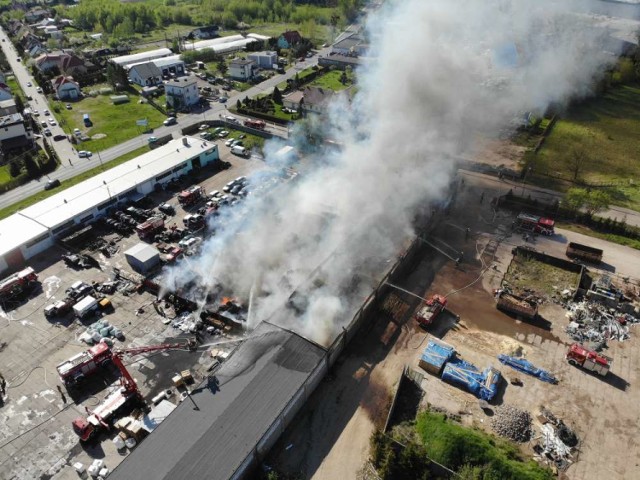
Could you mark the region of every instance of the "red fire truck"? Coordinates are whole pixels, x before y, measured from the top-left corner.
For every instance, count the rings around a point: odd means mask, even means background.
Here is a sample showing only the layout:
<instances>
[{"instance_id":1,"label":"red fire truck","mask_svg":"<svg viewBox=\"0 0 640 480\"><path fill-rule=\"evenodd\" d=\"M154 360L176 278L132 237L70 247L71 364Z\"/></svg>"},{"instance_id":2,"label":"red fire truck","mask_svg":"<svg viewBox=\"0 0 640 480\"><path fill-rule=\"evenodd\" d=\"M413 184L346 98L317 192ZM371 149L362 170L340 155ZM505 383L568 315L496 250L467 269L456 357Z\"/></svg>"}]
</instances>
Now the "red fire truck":
<instances>
[{"instance_id":1,"label":"red fire truck","mask_svg":"<svg viewBox=\"0 0 640 480\"><path fill-rule=\"evenodd\" d=\"M183 206L188 206L196 203L200 201L205 199L205 193L204 189L200 186L194 186L186 190L185 190L178 194L178 199L179 203Z\"/></svg>"},{"instance_id":2,"label":"red fire truck","mask_svg":"<svg viewBox=\"0 0 640 480\"><path fill-rule=\"evenodd\" d=\"M555 221L552 219L530 214L526 213L520 213L515 220L515 224L519 229L550 236L554 234Z\"/></svg>"},{"instance_id":3,"label":"red fire truck","mask_svg":"<svg viewBox=\"0 0 640 480\"><path fill-rule=\"evenodd\" d=\"M427 326L431 324L442 311L443 311L447 304L447 300L444 296L436 294L424 302L422 306L418 309L414 315L414 317L421 326Z\"/></svg>"},{"instance_id":4,"label":"red fire truck","mask_svg":"<svg viewBox=\"0 0 640 480\"><path fill-rule=\"evenodd\" d=\"M602 376L606 376L610 369L613 360L611 358L588 349L582 345L575 343L570 346L566 356L567 361L572 365L581 367L589 371L593 371Z\"/></svg>"},{"instance_id":5,"label":"red fire truck","mask_svg":"<svg viewBox=\"0 0 640 480\"><path fill-rule=\"evenodd\" d=\"M153 346L140 347L118 350L112 350L105 342L100 342L94 346L72 357L56 366L61 381L68 387L74 386L80 382L85 378L104 368L113 362L114 356L119 355L134 355L161 350L193 348L193 342L169 344L164 344Z\"/></svg>"},{"instance_id":6,"label":"red fire truck","mask_svg":"<svg viewBox=\"0 0 640 480\"><path fill-rule=\"evenodd\" d=\"M266 126L265 122L261 120L256 120L248 119L244 121L244 125L248 127L260 130L264 130Z\"/></svg>"},{"instance_id":7,"label":"red fire truck","mask_svg":"<svg viewBox=\"0 0 640 480\"><path fill-rule=\"evenodd\" d=\"M151 238L157 233L158 233L164 229L164 222L163 218L159 217L152 217L146 221L136 226L136 230L140 239L146 239Z\"/></svg>"},{"instance_id":8,"label":"red fire truck","mask_svg":"<svg viewBox=\"0 0 640 480\"><path fill-rule=\"evenodd\" d=\"M116 417L126 409L146 405L142 396L135 382L122 362L122 356L127 355L134 355L142 353L182 348L194 349L196 345L192 340L184 344L166 344L112 351L106 347L111 353L111 360L121 373L120 385L107 396L104 401L92 411L87 410L88 418L79 417L73 420L72 425L74 431L82 441L87 441L102 428L109 430ZM104 352L104 347L99 350Z\"/></svg>"},{"instance_id":9,"label":"red fire truck","mask_svg":"<svg viewBox=\"0 0 640 480\"><path fill-rule=\"evenodd\" d=\"M20 271L15 273L0 281L0 302L11 298L21 294L30 290L34 287L38 279L37 275L32 267L28 267Z\"/></svg>"}]
</instances>

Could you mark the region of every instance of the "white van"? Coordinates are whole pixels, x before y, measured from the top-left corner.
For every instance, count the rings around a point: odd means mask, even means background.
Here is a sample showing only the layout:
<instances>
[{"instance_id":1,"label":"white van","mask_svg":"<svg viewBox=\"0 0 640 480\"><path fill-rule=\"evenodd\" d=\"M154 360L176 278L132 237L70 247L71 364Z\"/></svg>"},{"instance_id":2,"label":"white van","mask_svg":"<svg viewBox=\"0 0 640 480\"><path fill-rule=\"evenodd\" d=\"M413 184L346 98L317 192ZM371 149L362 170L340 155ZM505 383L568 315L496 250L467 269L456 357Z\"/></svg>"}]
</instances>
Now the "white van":
<instances>
[{"instance_id":1,"label":"white van","mask_svg":"<svg viewBox=\"0 0 640 480\"><path fill-rule=\"evenodd\" d=\"M247 156L247 150L246 148L242 146L236 145L231 148L231 153L240 156Z\"/></svg>"}]
</instances>

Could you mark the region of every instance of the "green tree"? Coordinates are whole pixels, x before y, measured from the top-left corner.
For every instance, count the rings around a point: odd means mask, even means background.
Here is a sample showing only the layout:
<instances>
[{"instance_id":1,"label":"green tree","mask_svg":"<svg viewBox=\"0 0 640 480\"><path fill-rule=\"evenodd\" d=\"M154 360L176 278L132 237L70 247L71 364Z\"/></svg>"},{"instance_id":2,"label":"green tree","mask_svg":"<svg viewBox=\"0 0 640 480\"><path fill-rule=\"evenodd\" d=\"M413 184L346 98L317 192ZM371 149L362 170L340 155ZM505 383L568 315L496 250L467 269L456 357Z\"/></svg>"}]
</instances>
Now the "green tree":
<instances>
[{"instance_id":1,"label":"green tree","mask_svg":"<svg viewBox=\"0 0 640 480\"><path fill-rule=\"evenodd\" d=\"M277 104L281 105L283 101L282 97L282 93L280 91L277 86L275 86L272 95L272 100Z\"/></svg>"},{"instance_id":2,"label":"green tree","mask_svg":"<svg viewBox=\"0 0 640 480\"><path fill-rule=\"evenodd\" d=\"M217 64L217 68L218 70L221 74L223 76L225 75L228 69L227 65L224 59L225 58L220 58Z\"/></svg>"},{"instance_id":3,"label":"green tree","mask_svg":"<svg viewBox=\"0 0 640 480\"><path fill-rule=\"evenodd\" d=\"M590 162L590 157L586 149L582 147L575 147L570 153L567 161L567 165L572 177L572 179L574 182L578 181L581 175Z\"/></svg>"},{"instance_id":4,"label":"green tree","mask_svg":"<svg viewBox=\"0 0 640 480\"><path fill-rule=\"evenodd\" d=\"M18 112L22 113L24 110L24 104L21 97L20 96L16 94L15 96L14 94L14 99L16 106Z\"/></svg>"},{"instance_id":5,"label":"green tree","mask_svg":"<svg viewBox=\"0 0 640 480\"><path fill-rule=\"evenodd\" d=\"M19 176L21 172L21 168L18 162L16 161L11 161L9 164L9 172L11 177L14 178Z\"/></svg>"},{"instance_id":6,"label":"green tree","mask_svg":"<svg viewBox=\"0 0 640 480\"><path fill-rule=\"evenodd\" d=\"M34 160L30 153L25 153L23 160L27 173L30 178L37 178L40 174L40 167L38 163Z\"/></svg>"},{"instance_id":7,"label":"green tree","mask_svg":"<svg viewBox=\"0 0 640 480\"><path fill-rule=\"evenodd\" d=\"M575 211L584 210L587 215L591 217L597 213L607 209L611 201L611 197L609 193L603 190L599 190L579 188L570 188L565 196L565 204Z\"/></svg>"},{"instance_id":8,"label":"green tree","mask_svg":"<svg viewBox=\"0 0 640 480\"><path fill-rule=\"evenodd\" d=\"M239 98L236 103L236 109L239 110L242 108L242 104Z\"/></svg>"},{"instance_id":9,"label":"green tree","mask_svg":"<svg viewBox=\"0 0 640 480\"><path fill-rule=\"evenodd\" d=\"M124 87L128 85L128 79L127 73L123 67L109 62L106 69L106 77L109 84L116 88L119 86Z\"/></svg>"}]
</instances>

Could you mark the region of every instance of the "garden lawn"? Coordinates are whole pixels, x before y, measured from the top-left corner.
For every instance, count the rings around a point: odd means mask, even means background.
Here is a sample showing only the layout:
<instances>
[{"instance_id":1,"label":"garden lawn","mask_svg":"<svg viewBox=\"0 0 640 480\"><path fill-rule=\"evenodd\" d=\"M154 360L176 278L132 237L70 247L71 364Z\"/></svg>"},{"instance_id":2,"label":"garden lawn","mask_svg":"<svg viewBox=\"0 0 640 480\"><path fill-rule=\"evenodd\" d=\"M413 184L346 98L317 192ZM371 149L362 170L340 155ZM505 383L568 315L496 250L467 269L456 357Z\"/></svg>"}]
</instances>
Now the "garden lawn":
<instances>
[{"instance_id":1,"label":"garden lawn","mask_svg":"<svg viewBox=\"0 0 640 480\"><path fill-rule=\"evenodd\" d=\"M612 184L616 187L613 193L613 203L635 209L640 211L640 163L636 160L640 149L640 85L634 84L615 87L601 97L588 100L573 108L562 118L556 124L539 153L532 158L535 171L542 172L567 179L573 179L573 158L576 152L581 156L578 178L591 184ZM537 177L538 183L547 181L542 177Z\"/></svg>"},{"instance_id":2,"label":"garden lawn","mask_svg":"<svg viewBox=\"0 0 640 480\"><path fill-rule=\"evenodd\" d=\"M58 103L60 109L55 113L66 132L72 135L74 128L78 128L89 136L100 134L106 134L104 138L90 140L79 145L77 149L88 150L97 152L121 143L141 134L144 128L136 126L136 120L148 119L150 129L160 126L166 117L150 105L137 103L140 97L128 93L131 102L119 105L114 105L110 98L111 95L100 95L96 97L87 97L72 104L72 110L67 110L64 103ZM90 128L85 128L82 117L85 112L89 114L94 125Z\"/></svg>"},{"instance_id":3,"label":"garden lawn","mask_svg":"<svg viewBox=\"0 0 640 480\"><path fill-rule=\"evenodd\" d=\"M347 75L347 81L344 85L340 80L343 72L339 70L333 70L315 79L310 85L329 89L335 91L343 90L347 88L352 85L353 79L353 73Z\"/></svg>"}]
</instances>

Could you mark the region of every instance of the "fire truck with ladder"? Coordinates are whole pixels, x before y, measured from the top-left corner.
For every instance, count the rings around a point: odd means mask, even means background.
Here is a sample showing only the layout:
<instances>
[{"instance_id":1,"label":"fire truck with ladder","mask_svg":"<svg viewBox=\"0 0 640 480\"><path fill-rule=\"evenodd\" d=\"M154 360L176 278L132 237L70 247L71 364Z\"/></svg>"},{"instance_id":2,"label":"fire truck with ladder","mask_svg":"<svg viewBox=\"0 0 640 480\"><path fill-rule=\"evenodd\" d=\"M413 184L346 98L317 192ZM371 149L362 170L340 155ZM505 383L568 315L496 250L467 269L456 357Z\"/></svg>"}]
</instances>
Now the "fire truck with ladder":
<instances>
[{"instance_id":1,"label":"fire truck with ladder","mask_svg":"<svg viewBox=\"0 0 640 480\"><path fill-rule=\"evenodd\" d=\"M447 304L447 300L444 296L436 294L434 295L424 302L422 306L418 309L414 315L414 317L421 326L425 327L433 323L437 316L443 311Z\"/></svg>"},{"instance_id":2,"label":"fire truck with ladder","mask_svg":"<svg viewBox=\"0 0 640 480\"><path fill-rule=\"evenodd\" d=\"M33 268L28 267L11 275L0 281L0 302L8 300L23 293L31 290L36 284L38 278Z\"/></svg>"},{"instance_id":3,"label":"fire truck with ladder","mask_svg":"<svg viewBox=\"0 0 640 480\"><path fill-rule=\"evenodd\" d=\"M175 349L193 349L194 343L190 341L186 343L176 343L164 344L153 346L139 347L117 350L113 350L104 342L99 342L94 346L70 358L56 366L59 377L62 382L68 388L75 386L87 377L114 363L114 357L125 355L136 355L151 352Z\"/></svg>"},{"instance_id":4,"label":"fire truck with ladder","mask_svg":"<svg viewBox=\"0 0 640 480\"><path fill-rule=\"evenodd\" d=\"M570 347L565 357L569 364L583 368L586 370L595 372L602 376L606 376L610 370L613 359L611 358L588 349L582 345L575 343L570 346Z\"/></svg>"},{"instance_id":5,"label":"fire truck with ladder","mask_svg":"<svg viewBox=\"0 0 640 480\"><path fill-rule=\"evenodd\" d=\"M118 350L111 350L106 344L95 352L101 352L101 358L106 359L106 351L110 352L110 360L122 374L117 388L107 395L104 401L92 410L85 408L88 414L87 418L79 417L73 420L72 425L74 431L82 441L87 441L98 431L102 428L109 430L114 420L121 411L138 406L147 406L134 380L126 368L122 360L123 356L128 355L132 356L145 353L163 351L175 349L186 349L193 351L196 346L195 341L190 340L185 343L175 343Z\"/></svg>"}]
</instances>

